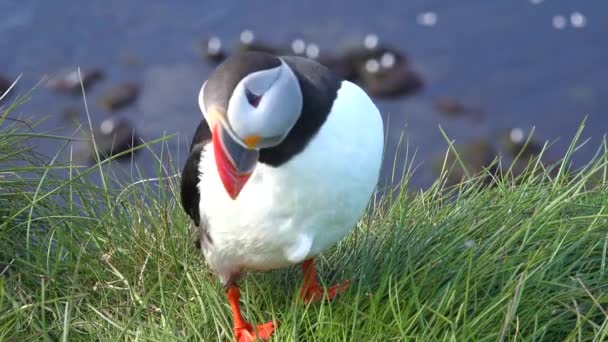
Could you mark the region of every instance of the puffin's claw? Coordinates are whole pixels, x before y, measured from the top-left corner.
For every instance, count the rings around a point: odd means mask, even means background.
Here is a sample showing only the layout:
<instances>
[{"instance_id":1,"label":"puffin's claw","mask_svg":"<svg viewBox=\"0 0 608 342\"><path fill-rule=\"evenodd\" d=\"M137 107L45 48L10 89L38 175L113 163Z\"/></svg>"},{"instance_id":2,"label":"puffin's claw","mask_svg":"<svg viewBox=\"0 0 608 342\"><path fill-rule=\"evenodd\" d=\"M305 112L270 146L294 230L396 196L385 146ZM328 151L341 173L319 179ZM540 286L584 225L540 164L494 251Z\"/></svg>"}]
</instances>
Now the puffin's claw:
<instances>
[{"instance_id":1,"label":"puffin's claw","mask_svg":"<svg viewBox=\"0 0 608 342\"><path fill-rule=\"evenodd\" d=\"M316 303L322 301L324 297L326 289L318 285L314 286L315 285L308 287L308 289L300 293L300 298L306 303ZM339 295L343 294L349 286L351 281L345 280L344 282L334 285L327 289L327 295L325 298L325 302L329 302Z\"/></svg>"},{"instance_id":2,"label":"puffin's claw","mask_svg":"<svg viewBox=\"0 0 608 342\"><path fill-rule=\"evenodd\" d=\"M269 340L278 325L271 321L269 321L254 328L252 324L247 323L241 326L235 326L234 331L236 338L238 342L243 342L264 341ZM257 331L257 337L255 336Z\"/></svg>"}]
</instances>

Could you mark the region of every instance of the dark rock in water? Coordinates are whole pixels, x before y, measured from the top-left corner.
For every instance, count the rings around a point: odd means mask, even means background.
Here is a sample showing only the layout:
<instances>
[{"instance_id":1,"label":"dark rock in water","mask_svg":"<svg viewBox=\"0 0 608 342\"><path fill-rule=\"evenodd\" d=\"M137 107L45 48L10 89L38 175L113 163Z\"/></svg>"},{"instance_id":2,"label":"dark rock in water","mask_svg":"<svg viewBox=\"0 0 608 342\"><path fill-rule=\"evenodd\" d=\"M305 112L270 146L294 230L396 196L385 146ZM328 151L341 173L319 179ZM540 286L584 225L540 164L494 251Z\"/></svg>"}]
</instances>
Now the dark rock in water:
<instances>
[{"instance_id":1,"label":"dark rock in water","mask_svg":"<svg viewBox=\"0 0 608 342\"><path fill-rule=\"evenodd\" d=\"M503 148L514 158L521 153L520 158L525 159L539 155L542 151L543 145L531 138L526 146L526 142L530 136L531 133L526 133L522 128L513 128L500 134L500 141Z\"/></svg>"},{"instance_id":2,"label":"dark rock in water","mask_svg":"<svg viewBox=\"0 0 608 342\"><path fill-rule=\"evenodd\" d=\"M490 174L495 175L499 169L496 164L492 164L498 156L498 153L490 142L485 140L479 140L455 148L466 169L466 172L452 151L449 151L446 163L446 171L448 171L447 181L448 185L452 185L457 184L466 178L467 173L471 176L479 175L483 172L490 172L484 179L484 184L489 184L493 181ZM444 161L445 153L437 156L434 164L434 168L437 175L440 175ZM485 169L489 167L489 171Z\"/></svg>"},{"instance_id":3,"label":"dark rock in water","mask_svg":"<svg viewBox=\"0 0 608 342\"><path fill-rule=\"evenodd\" d=\"M12 82L7 78L6 78L1 75L0 76L0 97L2 97L8 90L11 86L13 82Z\"/></svg>"},{"instance_id":4,"label":"dark rock in water","mask_svg":"<svg viewBox=\"0 0 608 342\"><path fill-rule=\"evenodd\" d=\"M101 97L98 102L99 106L103 109L107 111L115 111L123 108L133 103L137 98L139 94L140 89L138 85L134 83L128 82L108 89Z\"/></svg>"},{"instance_id":5,"label":"dark rock in water","mask_svg":"<svg viewBox=\"0 0 608 342\"><path fill-rule=\"evenodd\" d=\"M346 50L340 57L342 63L348 64L352 68L359 71L364 70L366 63L370 60L380 60L384 54L390 54L394 59L393 64L397 66L402 65L407 65L408 61L405 55L393 47L380 43L378 36L374 34L368 34L364 39L363 44ZM353 81L356 79L351 79L349 80Z\"/></svg>"},{"instance_id":6,"label":"dark rock in water","mask_svg":"<svg viewBox=\"0 0 608 342\"><path fill-rule=\"evenodd\" d=\"M224 49L223 44L219 37L212 36L203 43L202 50L203 57L208 61L214 63L221 63L227 56L227 55Z\"/></svg>"},{"instance_id":7,"label":"dark rock in water","mask_svg":"<svg viewBox=\"0 0 608 342\"><path fill-rule=\"evenodd\" d=\"M241 32L240 37L238 49L240 51L256 51L269 53L275 55L282 55L288 53L286 50L269 44L258 41L254 33L250 30L245 30Z\"/></svg>"},{"instance_id":8,"label":"dark rock in water","mask_svg":"<svg viewBox=\"0 0 608 342\"><path fill-rule=\"evenodd\" d=\"M446 97L438 98L433 101L434 108L445 116L454 117L468 116L475 119L481 119L483 115L482 111L478 109L469 107L464 104L456 98Z\"/></svg>"},{"instance_id":9,"label":"dark rock in water","mask_svg":"<svg viewBox=\"0 0 608 342\"><path fill-rule=\"evenodd\" d=\"M61 113L62 120L67 123L75 125L78 125L80 122L80 111L77 107L73 106L69 106L69 107L64 108Z\"/></svg>"},{"instance_id":10,"label":"dark rock in water","mask_svg":"<svg viewBox=\"0 0 608 342\"><path fill-rule=\"evenodd\" d=\"M62 93L76 95L81 94L81 83L77 69L65 72L61 72L50 78L46 84L46 87L52 90ZM89 89L94 84L98 81L103 79L104 75L102 70L97 68L87 68L85 69L81 69L80 75L82 79L82 83L85 90Z\"/></svg>"},{"instance_id":11,"label":"dark rock in water","mask_svg":"<svg viewBox=\"0 0 608 342\"><path fill-rule=\"evenodd\" d=\"M514 178L520 177L525 174L532 175L531 170L533 169L533 165L534 161L529 158L521 158L517 160L512 160L510 164L508 165L508 169L503 171L504 175L506 176L508 175L507 170L510 170L510 175ZM538 168L536 173L542 172L542 168Z\"/></svg>"},{"instance_id":12,"label":"dark rock in water","mask_svg":"<svg viewBox=\"0 0 608 342\"><path fill-rule=\"evenodd\" d=\"M374 59L380 61L383 55L388 54L392 55L394 65L407 65L408 63L406 56L397 50L391 47L383 45L379 45L373 48L358 47L347 50L341 55L342 61L351 65L354 69L360 70L365 67L365 64L370 60Z\"/></svg>"},{"instance_id":13,"label":"dark rock in water","mask_svg":"<svg viewBox=\"0 0 608 342\"><path fill-rule=\"evenodd\" d=\"M555 160L551 160L542 155L542 159L539 154L529 154L523 153L519 158L511 160L508 166L509 174L504 169L503 175L512 177L516 179L521 176L527 176L519 179L520 181L525 179L526 177L543 175L544 174L553 177L557 176L561 166L557 164Z\"/></svg>"},{"instance_id":14,"label":"dark rock in water","mask_svg":"<svg viewBox=\"0 0 608 342\"><path fill-rule=\"evenodd\" d=\"M392 47L381 43L375 34L367 34L362 45L347 50L336 59L326 62L329 67L347 80L358 83L371 95L377 97L394 97L408 95L421 89L423 82L420 76L410 68L407 57L403 53Z\"/></svg>"},{"instance_id":15,"label":"dark rock in water","mask_svg":"<svg viewBox=\"0 0 608 342\"><path fill-rule=\"evenodd\" d=\"M459 116L465 113L467 109L464 104L457 99L446 97L441 98L436 98L433 102L434 107L441 112L451 116Z\"/></svg>"},{"instance_id":16,"label":"dark rock in water","mask_svg":"<svg viewBox=\"0 0 608 342\"><path fill-rule=\"evenodd\" d=\"M412 94L420 90L423 85L422 79L417 73L410 69L408 65L391 52L387 52L381 55L379 59L373 58L367 60L365 64L359 70L359 82L368 93L375 97L398 97Z\"/></svg>"},{"instance_id":17,"label":"dark rock in water","mask_svg":"<svg viewBox=\"0 0 608 342\"><path fill-rule=\"evenodd\" d=\"M551 167L556 162L542 152L545 145L534 139L533 133L517 127L503 131L498 134L501 149L505 152L505 156L509 159L508 168L509 172L504 174L516 178L523 175L530 176L537 176L545 172L552 177L556 176L559 171L559 167Z\"/></svg>"},{"instance_id":18,"label":"dark rock in water","mask_svg":"<svg viewBox=\"0 0 608 342\"><path fill-rule=\"evenodd\" d=\"M124 118L119 118L113 117L105 120L95 127L92 134L88 141L84 142L76 148L81 159L85 159L88 161L95 161L95 148L92 137L93 137L97 148L99 159L103 160L115 155L129 150L140 145L140 140L135 130L128 120ZM129 158L133 153L126 153L117 158L121 159Z\"/></svg>"}]
</instances>

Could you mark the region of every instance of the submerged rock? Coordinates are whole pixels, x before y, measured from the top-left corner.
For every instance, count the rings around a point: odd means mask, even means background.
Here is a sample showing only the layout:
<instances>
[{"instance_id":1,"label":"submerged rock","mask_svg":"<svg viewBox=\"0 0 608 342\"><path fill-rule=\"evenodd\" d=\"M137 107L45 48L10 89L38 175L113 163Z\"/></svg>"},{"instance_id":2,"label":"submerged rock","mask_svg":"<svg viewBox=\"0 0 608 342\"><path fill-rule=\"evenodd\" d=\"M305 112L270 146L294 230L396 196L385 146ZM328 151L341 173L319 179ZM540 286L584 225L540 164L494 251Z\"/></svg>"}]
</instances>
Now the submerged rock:
<instances>
[{"instance_id":1,"label":"submerged rock","mask_svg":"<svg viewBox=\"0 0 608 342\"><path fill-rule=\"evenodd\" d=\"M65 107L61 112L61 117L64 122L69 124L78 125L80 121L80 111L77 107L73 106L68 106L70 107Z\"/></svg>"},{"instance_id":2,"label":"submerged rock","mask_svg":"<svg viewBox=\"0 0 608 342\"><path fill-rule=\"evenodd\" d=\"M367 91L371 95L375 97L396 97L410 95L418 91L422 88L423 84L421 77L415 72L405 63L399 63L393 53L387 52L378 59L369 59L360 70L360 83Z\"/></svg>"},{"instance_id":3,"label":"submerged rock","mask_svg":"<svg viewBox=\"0 0 608 342\"><path fill-rule=\"evenodd\" d=\"M0 75L0 97L2 97L6 91L10 88L13 82L12 82L7 78Z\"/></svg>"},{"instance_id":4,"label":"submerged rock","mask_svg":"<svg viewBox=\"0 0 608 342\"><path fill-rule=\"evenodd\" d=\"M501 147L511 159L509 166L512 177L518 177L524 174L531 175L537 175L543 172L553 163L545 155L541 155L543 151L544 145L536 140L531 136L532 132L527 132L521 128L518 127L506 130L499 134L499 140ZM560 170L557 168L550 169L548 174L553 176ZM535 169L535 173L530 172Z\"/></svg>"},{"instance_id":5,"label":"submerged rock","mask_svg":"<svg viewBox=\"0 0 608 342\"><path fill-rule=\"evenodd\" d=\"M447 179L448 186L457 184L466 178L467 173L471 176L476 176L483 172L490 172L484 177L483 184L492 184L492 179L491 175L497 174L498 166L494 162L498 155L497 151L489 141L483 139L468 143L464 145L456 147L456 150L465 167L464 169L452 151L449 151L446 163L446 167L448 172ZM441 154L435 158L434 170L439 177L444 163L445 154ZM489 167L489 170L485 170Z\"/></svg>"},{"instance_id":6,"label":"submerged rock","mask_svg":"<svg viewBox=\"0 0 608 342\"><path fill-rule=\"evenodd\" d=\"M107 90L100 98L98 103L101 108L107 111L115 111L123 108L127 106L132 104L137 98L139 94L140 89L138 85L132 82L128 82L113 87Z\"/></svg>"},{"instance_id":7,"label":"submerged rock","mask_svg":"<svg viewBox=\"0 0 608 342\"><path fill-rule=\"evenodd\" d=\"M341 54L342 61L349 64L356 69L359 70L364 67L368 60L375 59L379 61L384 54L390 53L394 59L393 64L399 65L408 63L407 57L396 49L385 44L381 44L377 35L373 34L368 34L364 39L362 44L348 49Z\"/></svg>"},{"instance_id":8,"label":"submerged rock","mask_svg":"<svg viewBox=\"0 0 608 342\"><path fill-rule=\"evenodd\" d=\"M530 136L530 132L526 132L521 128L516 127L505 131L500 134L500 142L502 147L514 158L521 153L520 158L530 158L539 155L542 151L543 145ZM529 137L530 137L530 141L525 145Z\"/></svg>"},{"instance_id":9,"label":"submerged rock","mask_svg":"<svg viewBox=\"0 0 608 342\"><path fill-rule=\"evenodd\" d=\"M238 51L256 51L268 53L275 55L290 55L301 56L316 60L330 69L341 78L357 83L365 89L371 96L380 97L395 97L409 95L419 91L423 85L423 81L419 74L411 68L405 54L388 45L380 43L376 34L368 34L360 45L346 50L340 54L335 54L326 51L322 51L318 44L306 41L299 37L292 40L288 46L283 47L260 42L252 30L245 30L240 33ZM204 57L214 63L219 63L227 57L223 49L221 41L216 37L210 37L203 49Z\"/></svg>"},{"instance_id":10,"label":"submerged rock","mask_svg":"<svg viewBox=\"0 0 608 342\"><path fill-rule=\"evenodd\" d=\"M215 64L220 63L226 59L227 55L224 49L223 44L219 37L213 36L205 41L202 45L202 54L204 59Z\"/></svg>"},{"instance_id":11,"label":"submerged rock","mask_svg":"<svg viewBox=\"0 0 608 342\"><path fill-rule=\"evenodd\" d=\"M478 120L482 118L483 114L481 110L467 106L459 100L455 98L449 97L440 97L433 100L433 104L434 108L442 114L449 117L457 117L468 116L474 119Z\"/></svg>"},{"instance_id":12,"label":"submerged rock","mask_svg":"<svg viewBox=\"0 0 608 342\"><path fill-rule=\"evenodd\" d=\"M76 95L81 94L81 85L80 78L82 78L82 84L85 90L87 90L95 83L103 79L104 75L102 70L98 68L83 68L80 73L80 77L77 69L69 71L60 72L49 79L45 86L51 90L67 94Z\"/></svg>"},{"instance_id":13,"label":"submerged rock","mask_svg":"<svg viewBox=\"0 0 608 342\"><path fill-rule=\"evenodd\" d=\"M438 98L433 101L433 104L436 109L445 114L457 116L464 114L467 110L464 104L457 99L448 97L441 97L443 98Z\"/></svg>"},{"instance_id":14,"label":"submerged rock","mask_svg":"<svg viewBox=\"0 0 608 342\"><path fill-rule=\"evenodd\" d=\"M95 161L95 146L96 145L98 153L99 159L103 160L118 154L129 150L140 145L140 139L135 129L127 119L114 117L105 120L94 128L92 134L86 142L82 142L77 148L80 159L84 159L88 161ZM122 159L128 158L133 154L133 150L131 153L126 153L117 158ZM93 142L93 137L95 142L94 146Z\"/></svg>"},{"instance_id":15,"label":"submerged rock","mask_svg":"<svg viewBox=\"0 0 608 342\"><path fill-rule=\"evenodd\" d=\"M409 95L414 93L421 89L423 85L422 79L410 66L407 58L405 54L390 46L385 44L381 44L378 38L375 34L368 34L365 38L362 45L346 50L336 61L332 61L333 65L332 69L341 68L341 72L347 80L359 83L364 88L373 96L378 97L393 97Z\"/></svg>"}]
</instances>

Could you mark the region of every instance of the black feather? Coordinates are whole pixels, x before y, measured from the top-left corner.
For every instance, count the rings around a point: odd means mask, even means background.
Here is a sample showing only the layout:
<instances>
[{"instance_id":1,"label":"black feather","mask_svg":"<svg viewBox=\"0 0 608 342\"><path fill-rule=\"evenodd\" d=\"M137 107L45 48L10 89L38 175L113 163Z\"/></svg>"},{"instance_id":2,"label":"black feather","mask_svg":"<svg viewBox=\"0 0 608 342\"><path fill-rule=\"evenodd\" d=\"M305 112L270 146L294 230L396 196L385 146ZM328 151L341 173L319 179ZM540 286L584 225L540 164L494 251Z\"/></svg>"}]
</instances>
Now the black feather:
<instances>
[{"instance_id":1,"label":"black feather","mask_svg":"<svg viewBox=\"0 0 608 342\"><path fill-rule=\"evenodd\" d=\"M194 222L199 228L201 222L199 210L199 206L200 196L198 186L200 178L200 173L198 167L203 149L210 141L211 137L211 133L205 120L202 120L195 133L191 144L189 156L183 168L181 176L181 202L184 209Z\"/></svg>"}]
</instances>

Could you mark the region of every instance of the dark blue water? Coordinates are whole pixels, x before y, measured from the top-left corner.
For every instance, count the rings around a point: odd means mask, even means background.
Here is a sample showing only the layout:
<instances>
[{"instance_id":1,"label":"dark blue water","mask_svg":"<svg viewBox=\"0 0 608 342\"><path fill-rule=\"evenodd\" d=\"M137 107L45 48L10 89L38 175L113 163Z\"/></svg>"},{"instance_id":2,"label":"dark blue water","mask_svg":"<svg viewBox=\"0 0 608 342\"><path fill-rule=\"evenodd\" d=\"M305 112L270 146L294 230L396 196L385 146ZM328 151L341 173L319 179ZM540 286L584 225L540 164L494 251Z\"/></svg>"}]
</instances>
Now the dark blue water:
<instances>
[{"instance_id":1,"label":"dark blue water","mask_svg":"<svg viewBox=\"0 0 608 342\"><path fill-rule=\"evenodd\" d=\"M588 114L588 124L584 136L592 139L579 153L579 160L589 159L608 128L608 63L608 2L599 0L546 0L536 6L527 0L489 1L485 0L449 1L414 0L398 2L338 1L177 1L169 2L138 1L2 0L0 4L0 73L12 77L24 74L17 92L25 93L45 75L74 66L97 66L103 68L107 77L87 94L93 121L98 122L109 116L97 106L97 98L105 89L122 81L135 81L143 86L137 103L117 114L132 120L143 137L150 140L167 133L181 136L167 142L178 164L184 161L186 146L201 117L196 100L201 85L213 68L200 59L198 44L209 35L216 35L235 44L242 29L251 29L263 40L275 43L287 43L297 35L318 43L322 49L336 49L360 41L368 32L375 32L383 40L404 50L426 83L424 90L416 95L396 100L377 100L379 107L390 124L388 156L392 156L403 131L411 150L417 150L415 165L421 164L413 180L413 186L426 186L435 178L430 165L433 157L446 151L446 145L438 128L442 126L457 144L480 138L494 139L502 129L517 127L528 129L535 125L539 140L557 140L551 151L557 157L565 150L579 123ZM82 106L82 98L65 96L41 87L19 112L27 116L49 118L39 130L65 127L59 116L62 109L70 105ZM433 108L432 100L442 96L454 97L485 112L483 120L444 117ZM430 27L419 24L416 17L429 10L437 15L436 25ZM150 151L136 157L146 175L153 174ZM585 16L585 27L574 28L569 21L572 12L579 12ZM553 17L564 14L568 22L562 31L553 27ZM40 150L51 155L57 147L52 144L43 144ZM387 158L385 177L392 166L392 158ZM70 129L57 131L67 135ZM125 60L138 61L135 66Z\"/></svg>"}]
</instances>

